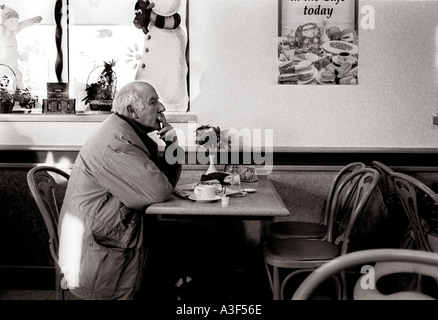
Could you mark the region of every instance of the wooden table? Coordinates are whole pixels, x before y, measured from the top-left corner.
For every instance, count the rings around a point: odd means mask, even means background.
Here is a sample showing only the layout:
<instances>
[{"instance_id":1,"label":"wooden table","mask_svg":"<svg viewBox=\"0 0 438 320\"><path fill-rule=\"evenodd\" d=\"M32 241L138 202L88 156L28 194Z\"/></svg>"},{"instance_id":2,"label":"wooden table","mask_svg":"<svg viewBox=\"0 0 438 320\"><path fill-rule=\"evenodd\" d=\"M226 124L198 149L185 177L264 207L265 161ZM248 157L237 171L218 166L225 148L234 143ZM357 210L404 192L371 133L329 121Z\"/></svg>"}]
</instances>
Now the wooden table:
<instances>
[{"instance_id":1,"label":"wooden table","mask_svg":"<svg viewBox=\"0 0 438 320\"><path fill-rule=\"evenodd\" d=\"M222 207L221 200L206 203L182 198L172 195L168 201L153 204L146 209L147 216L151 218L157 217L161 227L155 242L157 248L154 252L157 258L150 258L152 262L158 265L159 274L164 272L163 266L167 266L169 274L182 274L180 268L193 276L195 284L202 283L201 289L195 285L193 293L205 297L227 296L240 288L245 288L251 285L251 292L245 294L253 294L257 296L263 295L269 292L264 281L266 271L260 253L260 245L266 234L266 226L275 216L286 216L290 214L271 181L265 176L259 176L259 180L251 183L241 183L241 185L225 186L237 190L244 188L252 188L258 190L253 193L248 193L241 197L230 197L228 206ZM181 180L176 187L181 188L188 184L192 187L196 185L194 181ZM162 263L169 256L178 258L174 258L178 263ZM260 283L254 284L253 279L261 278ZM240 279L234 281L230 284L228 279ZM165 250L163 243L169 243ZM165 286L159 286L160 290L164 290ZM180 261L185 261L182 267Z\"/></svg>"},{"instance_id":2,"label":"wooden table","mask_svg":"<svg viewBox=\"0 0 438 320\"><path fill-rule=\"evenodd\" d=\"M220 200L213 202L199 202L188 199L183 199L173 195L168 201L160 203L156 203L150 206L146 210L146 214L159 215L196 215L219 216L265 217L286 216L291 215L269 179L265 176L259 176L258 182L245 183L241 183L240 187L236 185L228 187L233 188L255 188L257 191L253 193L248 193L242 197L230 197L228 206L223 208ZM183 180L179 185L186 183Z\"/></svg>"}]
</instances>

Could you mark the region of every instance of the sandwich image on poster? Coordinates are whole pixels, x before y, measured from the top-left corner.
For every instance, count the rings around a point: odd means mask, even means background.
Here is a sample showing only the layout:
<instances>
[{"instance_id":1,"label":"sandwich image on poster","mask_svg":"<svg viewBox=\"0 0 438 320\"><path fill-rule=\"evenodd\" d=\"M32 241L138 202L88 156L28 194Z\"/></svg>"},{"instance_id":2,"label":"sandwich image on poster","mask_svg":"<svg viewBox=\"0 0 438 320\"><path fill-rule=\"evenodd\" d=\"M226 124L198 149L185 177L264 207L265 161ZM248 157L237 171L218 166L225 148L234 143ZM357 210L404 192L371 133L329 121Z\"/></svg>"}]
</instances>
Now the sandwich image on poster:
<instances>
[{"instance_id":1,"label":"sandwich image on poster","mask_svg":"<svg viewBox=\"0 0 438 320\"><path fill-rule=\"evenodd\" d=\"M277 81L278 85L355 85L359 84L358 72L359 68L359 43L357 14L358 0L309 1L299 0L279 0L278 31L278 59L277 63L278 70Z\"/></svg>"}]
</instances>

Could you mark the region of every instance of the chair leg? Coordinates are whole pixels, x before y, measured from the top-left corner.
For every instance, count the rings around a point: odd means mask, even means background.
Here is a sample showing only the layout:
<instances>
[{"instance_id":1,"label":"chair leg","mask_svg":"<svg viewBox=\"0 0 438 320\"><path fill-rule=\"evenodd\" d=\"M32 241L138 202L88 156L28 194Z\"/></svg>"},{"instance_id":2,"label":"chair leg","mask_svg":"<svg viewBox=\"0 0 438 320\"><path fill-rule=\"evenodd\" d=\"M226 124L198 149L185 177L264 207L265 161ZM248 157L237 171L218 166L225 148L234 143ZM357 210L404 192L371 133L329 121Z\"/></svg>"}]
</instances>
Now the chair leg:
<instances>
[{"instance_id":1,"label":"chair leg","mask_svg":"<svg viewBox=\"0 0 438 320\"><path fill-rule=\"evenodd\" d=\"M275 266L273 268L273 296L274 300L279 300L281 299L280 290L280 285L279 272L279 268Z\"/></svg>"},{"instance_id":2,"label":"chair leg","mask_svg":"<svg viewBox=\"0 0 438 320\"><path fill-rule=\"evenodd\" d=\"M344 275L339 276L339 274L337 274L332 277L335 283L336 291L338 300L347 300L347 293L346 295L347 290L344 290L346 286L346 281L345 283Z\"/></svg>"},{"instance_id":3,"label":"chair leg","mask_svg":"<svg viewBox=\"0 0 438 320\"><path fill-rule=\"evenodd\" d=\"M273 294L273 282L270 269L270 267L265 261L265 266L268 278L271 291Z\"/></svg>"},{"instance_id":4,"label":"chair leg","mask_svg":"<svg viewBox=\"0 0 438 320\"><path fill-rule=\"evenodd\" d=\"M274 300L280 300L280 285L279 272L279 268L275 266L271 266L269 264L265 262L266 271L268 276L269 282L273 297ZM271 267L272 267L272 273L271 271Z\"/></svg>"},{"instance_id":5,"label":"chair leg","mask_svg":"<svg viewBox=\"0 0 438 320\"><path fill-rule=\"evenodd\" d=\"M64 291L62 287L61 286L62 275L58 266L55 266L55 299L58 300L64 300Z\"/></svg>"},{"instance_id":6,"label":"chair leg","mask_svg":"<svg viewBox=\"0 0 438 320\"><path fill-rule=\"evenodd\" d=\"M285 299L284 294L285 288L290 279L295 276L302 273L310 273L315 269L301 269L290 272L286 277L285 277L281 284L280 293L280 299L283 300Z\"/></svg>"},{"instance_id":7,"label":"chair leg","mask_svg":"<svg viewBox=\"0 0 438 320\"><path fill-rule=\"evenodd\" d=\"M423 278L421 274L418 274L417 277L416 291L418 292L422 292L423 282Z\"/></svg>"}]
</instances>

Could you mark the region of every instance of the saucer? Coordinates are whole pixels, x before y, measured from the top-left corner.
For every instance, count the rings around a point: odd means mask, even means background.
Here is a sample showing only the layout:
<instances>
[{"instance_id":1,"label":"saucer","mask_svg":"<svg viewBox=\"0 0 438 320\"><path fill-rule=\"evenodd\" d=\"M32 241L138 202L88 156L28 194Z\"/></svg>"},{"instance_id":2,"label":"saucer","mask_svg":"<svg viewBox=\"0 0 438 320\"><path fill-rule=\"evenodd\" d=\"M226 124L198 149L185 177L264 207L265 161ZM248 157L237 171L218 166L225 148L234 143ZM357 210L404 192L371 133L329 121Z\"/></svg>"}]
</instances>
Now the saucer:
<instances>
[{"instance_id":1,"label":"saucer","mask_svg":"<svg viewBox=\"0 0 438 320\"><path fill-rule=\"evenodd\" d=\"M347 62L353 64L354 64L356 60L355 58L350 56L351 57L349 57L343 62L341 61L339 61L338 56L334 56L332 59L333 64L337 65L335 66L340 66L345 62Z\"/></svg>"},{"instance_id":2,"label":"saucer","mask_svg":"<svg viewBox=\"0 0 438 320\"><path fill-rule=\"evenodd\" d=\"M221 197L220 196L216 196L210 199L199 199L194 196L190 196L188 197L191 201L192 200L199 202L211 202L216 201L221 199Z\"/></svg>"}]
</instances>

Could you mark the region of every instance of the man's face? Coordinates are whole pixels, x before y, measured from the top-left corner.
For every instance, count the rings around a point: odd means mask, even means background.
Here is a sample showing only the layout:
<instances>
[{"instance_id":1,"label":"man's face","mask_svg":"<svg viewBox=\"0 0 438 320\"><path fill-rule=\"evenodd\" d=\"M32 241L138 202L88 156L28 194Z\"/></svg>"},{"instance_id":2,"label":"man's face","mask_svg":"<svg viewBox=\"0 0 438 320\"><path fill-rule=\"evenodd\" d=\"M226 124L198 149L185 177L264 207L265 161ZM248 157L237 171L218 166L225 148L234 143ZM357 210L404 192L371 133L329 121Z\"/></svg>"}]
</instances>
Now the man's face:
<instances>
[{"instance_id":1,"label":"man's face","mask_svg":"<svg viewBox=\"0 0 438 320\"><path fill-rule=\"evenodd\" d=\"M159 100L158 94L156 92L154 88L146 84L144 87L142 98L143 109L138 111L137 112L138 119L135 120L152 131L160 129L160 122L157 118L166 110Z\"/></svg>"}]
</instances>

